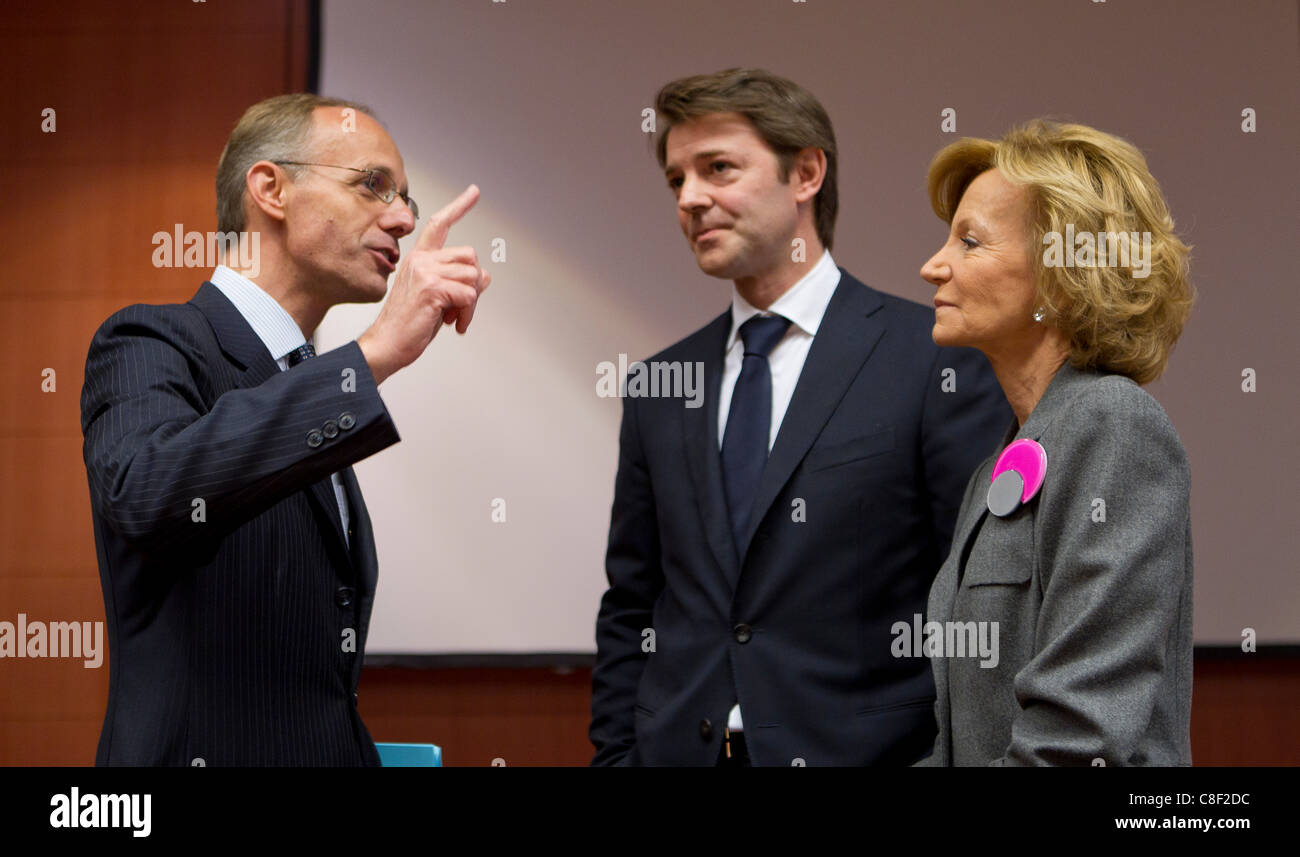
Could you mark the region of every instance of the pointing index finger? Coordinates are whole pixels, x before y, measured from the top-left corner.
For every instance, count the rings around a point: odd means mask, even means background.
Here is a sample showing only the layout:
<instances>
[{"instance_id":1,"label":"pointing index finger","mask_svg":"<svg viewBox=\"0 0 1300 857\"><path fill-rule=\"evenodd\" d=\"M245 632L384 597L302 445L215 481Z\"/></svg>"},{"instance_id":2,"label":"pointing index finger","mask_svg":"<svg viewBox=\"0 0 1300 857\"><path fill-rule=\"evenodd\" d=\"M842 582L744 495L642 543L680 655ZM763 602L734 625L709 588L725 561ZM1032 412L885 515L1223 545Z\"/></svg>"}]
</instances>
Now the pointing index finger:
<instances>
[{"instance_id":1,"label":"pointing index finger","mask_svg":"<svg viewBox=\"0 0 1300 857\"><path fill-rule=\"evenodd\" d=\"M445 243L449 230L478 200L481 190L472 183L464 192L433 215L420 235L417 244L417 249L440 249Z\"/></svg>"}]
</instances>

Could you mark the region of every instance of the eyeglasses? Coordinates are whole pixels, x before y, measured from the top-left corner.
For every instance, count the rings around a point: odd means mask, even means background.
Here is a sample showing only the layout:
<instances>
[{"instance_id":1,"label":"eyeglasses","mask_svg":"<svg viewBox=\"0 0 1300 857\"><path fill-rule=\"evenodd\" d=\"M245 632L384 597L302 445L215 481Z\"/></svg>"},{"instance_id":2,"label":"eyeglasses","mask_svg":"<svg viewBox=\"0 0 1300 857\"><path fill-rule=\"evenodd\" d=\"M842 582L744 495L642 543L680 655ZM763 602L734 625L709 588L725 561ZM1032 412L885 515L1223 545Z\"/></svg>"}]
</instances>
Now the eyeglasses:
<instances>
[{"instance_id":1,"label":"eyeglasses","mask_svg":"<svg viewBox=\"0 0 1300 857\"><path fill-rule=\"evenodd\" d=\"M316 166L343 169L366 174L365 186L369 190L383 202L388 205L396 196L400 196L411 211L414 218L418 219L418 207L416 203L410 196L399 191L394 180L386 173L376 169L368 170L338 165L278 160L272 162L278 165Z\"/></svg>"}]
</instances>

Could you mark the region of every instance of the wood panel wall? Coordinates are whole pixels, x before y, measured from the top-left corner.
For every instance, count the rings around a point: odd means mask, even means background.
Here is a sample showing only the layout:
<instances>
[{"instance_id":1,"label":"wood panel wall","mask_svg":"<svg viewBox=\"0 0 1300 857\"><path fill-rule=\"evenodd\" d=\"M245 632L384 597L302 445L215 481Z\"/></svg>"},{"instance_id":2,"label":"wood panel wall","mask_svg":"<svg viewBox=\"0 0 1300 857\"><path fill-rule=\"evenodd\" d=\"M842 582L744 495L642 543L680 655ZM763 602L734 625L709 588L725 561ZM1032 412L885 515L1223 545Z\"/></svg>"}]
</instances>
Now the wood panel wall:
<instances>
[{"instance_id":1,"label":"wood panel wall","mask_svg":"<svg viewBox=\"0 0 1300 857\"><path fill-rule=\"evenodd\" d=\"M501 758L506 765L587 765L594 751L585 736L589 721L590 669L430 669L366 668L359 689L360 712L376 740L433 743L442 746L444 766L486 766ZM1228 657L1205 651L1196 656L1192 720L1193 762L1197 766L1300 765L1300 658L1262 655Z\"/></svg>"},{"instance_id":2,"label":"wood panel wall","mask_svg":"<svg viewBox=\"0 0 1300 857\"><path fill-rule=\"evenodd\" d=\"M206 232L216 227L214 182L217 162L229 132L247 105L269 96L307 86L307 0L224 0L209 3L6 0L0 7L0 79L4 80L4 121L0 125L0 239L4 264L0 285L0 620L14 622L19 612L43 621L103 621L104 615L81 447L79 398L87 349L96 327L116 309L134 302L183 302L190 298L211 269L154 268L152 234L183 227ZM79 660L0 660L0 764L91 764L107 698L108 668L86 669ZM42 132L43 109L54 108L54 133ZM45 369L54 369L54 391L42 391Z\"/></svg>"}]
</instances>

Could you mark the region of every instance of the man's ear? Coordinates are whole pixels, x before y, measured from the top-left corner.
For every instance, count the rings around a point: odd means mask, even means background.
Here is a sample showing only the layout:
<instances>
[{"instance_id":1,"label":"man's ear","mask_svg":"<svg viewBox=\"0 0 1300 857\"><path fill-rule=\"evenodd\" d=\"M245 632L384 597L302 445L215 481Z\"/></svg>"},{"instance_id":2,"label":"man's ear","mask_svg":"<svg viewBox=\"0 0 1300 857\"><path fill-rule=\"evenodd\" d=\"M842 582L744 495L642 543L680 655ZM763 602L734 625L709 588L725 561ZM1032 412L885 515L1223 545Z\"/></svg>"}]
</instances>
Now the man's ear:
<instances>
[{"instance_id":1,"label":"man's ear","mask_svg":"<svg viewBox=\"0 0 1300 857\"><path fill-rule=\"evenodd\" d=\"M801 203L812 200L820 190L826 175L827 165L824 151L818 147L807 147L795 155L791 170L796 192L796 201Z\"/></svg>"},{"instance_id":2,"label":"man's ear","mask_svg":"<svg viewBox=\"0 0 1300 857\"><path fill-rule=\"evenodd\" d=\"M284 221L286 217L287 196L289 183L287 174L281 167L263 159L250 166L245 178L246 184L247 204L261 211L264 216L274 221Z\"/></svg>"}]
</instances>

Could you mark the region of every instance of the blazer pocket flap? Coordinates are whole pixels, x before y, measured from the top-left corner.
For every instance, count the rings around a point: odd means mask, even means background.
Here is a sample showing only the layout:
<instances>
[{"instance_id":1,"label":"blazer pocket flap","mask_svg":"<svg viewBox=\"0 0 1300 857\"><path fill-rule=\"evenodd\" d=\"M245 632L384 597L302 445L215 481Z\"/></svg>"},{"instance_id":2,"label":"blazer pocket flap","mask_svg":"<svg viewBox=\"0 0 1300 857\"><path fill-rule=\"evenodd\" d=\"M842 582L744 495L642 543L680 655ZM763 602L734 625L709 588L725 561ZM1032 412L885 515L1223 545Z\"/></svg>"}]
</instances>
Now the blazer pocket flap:
<instances>
[{"instance_id":1,"label":"blazer pocket flap","mask_svg":"<svg viewBox=\"0 0 1300 857\"><path fill-rule=\"evenodd\" d=\"M969 569L965 577L965 581L968 586L1023 584L1031 579L1032 569L1026 565L1009 564L1004 566L988 565L973 569Z\"/></svg>"},{"instance_id":2,"label":"blazer pocket flap","mask_svg":"<svg viewBox=\"0 0 1300 857\"><path fill-rule=\"evenodd\" d=\"M810 453L808 459L808 467L810 471L822 470L868 458L894 450L894 429L892 425L869 434L847 441L827 444L814 448Z\"/></svg>"},{"instance_id":3,"label":"blazer pocket flap","mask_svg":"<svg viewBox=\"0 0 1300 857\"><path fill-rule=\"evenodd\" d=\"M1034 564L1034 544L1033 517L1029 509L1022 507L1007 518L998 518L990 514L985 515L979 532L968 556L963 576L963 585L971 587L985 585L1018 585L1031 581ZM982 502L984 497L977 497Z\"/></svg>"}]
</instances>

